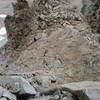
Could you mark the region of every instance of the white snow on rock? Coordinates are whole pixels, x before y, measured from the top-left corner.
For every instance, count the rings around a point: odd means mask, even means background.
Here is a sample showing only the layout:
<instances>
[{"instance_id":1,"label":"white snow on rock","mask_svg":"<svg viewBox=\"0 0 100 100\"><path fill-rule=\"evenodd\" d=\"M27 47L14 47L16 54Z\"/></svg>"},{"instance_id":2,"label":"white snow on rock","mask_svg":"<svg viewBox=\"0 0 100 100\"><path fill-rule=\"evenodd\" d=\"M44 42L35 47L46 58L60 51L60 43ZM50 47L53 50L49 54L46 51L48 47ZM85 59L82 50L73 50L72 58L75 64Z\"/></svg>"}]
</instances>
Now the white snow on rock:
<instances>
[{"instance_id":1,"label":"white snow on rock","mask_svg":"<svg viewBox=\"0 0 100 100\"><path fill-rule=\"evenodd\" d=\"M4 46L7 42L8 41L7 38L1 37L0 38L0 48Z\"/></svg>"},{"instance_id":2,"label":"white snow on rock","mask_svg":"<svg viewBox=\"0 0 100 100\"><path fill-rule=\"evenodd\" d=\"M0 30L0 48L4 46L7 42L8 41L7 36L7 32L5 27L2 27Z\"/></svg>"},{"instance_id":3,"label":"white snow on rock","mask_svg":"<svg viewBox=\"0 0 100 100\"><path fill-rule=\"evenodd\" d=\"M5 14L0 14L0 18L6 19L5 18L8 16Z\"/></svg>"},{"instance_id":4,"label":"white snow on rock","mask_svg":"<svg viewBox=\"0 0 100 100\"><path fill-rule=\"evenodd\" d=\"M0 30L0 36L4 36L7 35L7 32L5 27L2 27Z\"/></svg>"}]
</instances>

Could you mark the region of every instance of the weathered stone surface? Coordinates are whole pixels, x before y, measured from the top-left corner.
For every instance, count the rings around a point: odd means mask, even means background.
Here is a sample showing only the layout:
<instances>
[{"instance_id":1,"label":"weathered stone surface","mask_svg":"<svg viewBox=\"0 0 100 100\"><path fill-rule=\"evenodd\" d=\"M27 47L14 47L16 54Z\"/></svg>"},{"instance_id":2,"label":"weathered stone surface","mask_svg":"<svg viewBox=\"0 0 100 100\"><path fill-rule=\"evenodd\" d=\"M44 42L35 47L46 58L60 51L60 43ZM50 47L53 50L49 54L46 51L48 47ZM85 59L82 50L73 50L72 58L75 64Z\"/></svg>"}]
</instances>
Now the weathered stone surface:
<instances>
[{"instance_id":1,"label":"weathered stone surface","mask_svg":"<svg viewBox=\"0 0 100 100\"><path fill-rule=\"evenodd\" d=\"M28 4L26 0L23 1L23 0L20 1L18 0L18 2L14 4L13 3L14 11L14 16L7 16L5 20L5 25L7 29L9 46L13 49L17 49L19 46L23 46L26 41L26 39L25 39L28 35L32 33L31 25L30 25L32 17L32 13L29 7L28 8Z\"/></svg>"},{"instance_id":2,"label":"weathered stone surface","mask_svg":"<svg viewBox=\"0 0 100 100\"><path fill-rule=\"evenodd\" d=\"M64 87L67 91L67 89L73 93L73 94L78 96L80 99L81 100L99 100L100 98L100 82L86 81L82 82L70 83L68 84L60 86L64 89Z\"/></svg>"},{"instance_id":3,"label":"weathered stone surface","mask_svg":"<svg viewBox=\"0 0 100 100\"><path fill-rule=\"evenodd\" d=\"M10 100L17 100L15 95L11 94L9 91L2 87L0 87L0 98L3 97L4 97ZM7 100L5 98L4 100ZM4 99L0 99L1 100L2 100Z\"/></svg>"},{"instance_id":4,"label":"weathered stone surface","mask_svg":"<svg viewBox=\"0 0 100 100\"><path fill-rule=\"evenodd\" d=\"M56 27L60 26L60 27L64 24L66 20L77 20L81 21L82 20L79 13L73 13L76 11L73 9L70 10L68 5L67 6L67 1L61 1L63 0L58 1L52 0L47 1L39 0L34 0L31 8L28 7L28 3L24 0L25 1L21 0L23 1L19 1L15 4L14 5L14 16L8 16L5 21L5 24L7 29L10 46L14 49L16 49L20 46L22 46L26 44L27 43L26 38L28 36L31 34L37 33L37 30L39 30L41 31L48 28L49 27ZM70 14L69 12L70 11Z\"/></svg>"},{"instance_id":5,"label":"weathered stone surface","mask_svg":"<svg viewBox=\"0 0 100 100\"><path fill-rule=\"evenodd\" d=\"M35 95L36 93L35 89L27 82L29 81L27 81L23 78L19 76L7 76L9 77L5 76L1 76L3 77L0 77L0 85L1 85L6 88L9 89L10 92L15 93L18 95L26 95L24 94L29 95Z\"/></svg>"},{"instance_id":6,"label":"weathered stone surface","mask_svg":"<svg viewBox=\"0 0 100 100\"><path fill-rule=\"evenodd\" d=\"M81 82L75 82L62 85L61 86L61 87L65 87L66 89L66 87L72 90L73 91L81 90L86 89L99 89L100 87L100 83L99 82L91 81L83 81Z\"/></svg>"},{"instance_id":7,"label":"weathered stone surface","mask_svg":"<svg viewBox=\"0 0 100 100\"><path fill-rule=\"evenodd\" d=\"M53 1L54 2L49 1L49 7L46 11L46 7L42 5L44 4L38 2L38 1L34 1L34 3L32 7L32 11L28 9L30 11L30 14L25 13L25 18L23 17L24 19L23 23L24 25L24 21L28 26L30 29L29 24L33 25L31 27L32 29L34 25L34 21L39 23L36 24L36 25L40 31L35 33L37 33L37 34L29 36L28 39L29 40L33 39L30 43L28 40L28 44L24 50L21 50L23 48L21 47L19 48L22 52L18 52L16 53L17 57L13 54L16 52L10 52L8 55L9 59L6 60L8 60L8 65L11 67L8 67L7 72L9 74L16 72L20 72L21 73L26 72L35 71L39 72L38 76L41 76L52 75L56 76L56 82L57 84L61 84L67 82L71 82L85 80L100 80L100 74L99 76L100 70L100 58L99 56L100 52L98 43L96 42L94 37L89 26L83 19L81 15L76 11L65 6L67 4L60 1L58 2L57 0ZM18 30L16 31L15 29L15 34L19 34L21 33L21 38L23 38L22 32L20 31L20 27L18 27L14 24L15 26ZM42 22L46 24L46 27L42 28L37 25L41 25ZM22 27L23 31L25 31L24 33L27 34L28 30L26 32L26 28ZM22 11L20 10L18 14L18 16L20 12L22 16L23 14L23 9ZM36 14L30 18L30 16L29 15L32 14ZM17 18L16 20L13 20L13 23L17 23L16 22ZM14 30L11 26L8 29ZM37 3L41 6L36 7ZM16 38L14 41L17 40L16 35L13 37ZM49 25L48 21L53 23ZM53 9L53 3L55 4ZM14 56L17 59L13 59ZM42 69L42 73L40 73L40 69L41 71ZM16 14L14 16L16 19ZM18 35L19 39L20 41L20 39L19 35ZM50 9L50 15L49 12L48 12ZM31 21L29 21L29 17ZM24 20L26 19L28 20L26 21ZM51 22L55 20L55 22ZM12 21L10 21L11 25ZM20 22L19 20L19 24L21 24ZM20 19L19 16L18 19Z\"/></svg>"},{"instance_id":8,"label":"weathered stone surface","mask_svg":"<svg viewBox=\"0 0 100 100\"><path fill-rule=\"evenodd\" d=\"M8 51L8 64L6 65L10 66L3 72L1 73L7 73L3 75L24 75L24 77L33 85L31 86L30 86L28 82L27 86L22 86L26 83L24 83L22 78L17 77L13 77L10 79L13 84L13 80L15 85L11 84L11 86L16 86L11 89L7 83L7 87L9 88L9 91L11 91L20 95L30 94L31 95L36 94L36 91L32 93L31 89L34 85L38 91L41 95L42 97L44 96L48 96L49 94L53 96L53 99L62 99L67 96L65 95L67 94L68 99L71 98L71 100L77 99L82 100L97 99L99 95L99 90L97 94L97 87L93 88L94 84L93 86L91 82L89 82L90 87L81 83L73 83L61 86L61 87L56 88L56 85L66 83L79 81L86 80L100 80L100 56L99 58L100 51L100 47L96 41L95 40L95 36L92 34L91 29L88 24L84 20L82 16L82 15L72 8L71 8L66 4L66 0L43 0L35 0L33 5L31 9L28 7L23 7L20 9L18 8L16 12L15 10L14 16L8 16L5 21L8 32L8 36L10 40L9 42L12 44L11 48L16 50L14 50L9 53ZM51 90L54 86L55 87L55 91L54 89L52 93L48 93L48 90L45 94L44 88L43 89L39 89L39 87L48 87L50 86ZM34 33L34 26L37 26L35 27L36 29ZM36 73L35 74L31 71L36 71ZM23 50L22 46L26 46ZM37 99L39 98L40 94L39 96L38 94ZM62 90L58 89L62 87ZM16 51L19 50L20 48L20 52ZM96 96L91 95L92 93ZM15 56L16 60L12 58L14 58ZM16 74L17 72L21 74ZM27 88L27 87L31 87L31 88ZM61 92L65 91L65 93ZM15 89L16 91L12 90ZM68 93L66 93L67 90ZM7 79L5 82L6 83ZM85 84L87 83L86 81ZM17 86L17 91L16 89Z\"/></svg>"},{"instance_id":9,"label":"weathered stone surface","mask_svg":"<svg viewBox=\"0 0 100 100\"><path fill-rule=\"evenodd\" d=\"M99 100L100 96L100 82L90 81L84 81L80 82L75 82L62 85L58 86L53 87L55 88L51 87L49 88L44 90L44 91L41 92L43 96L44 95L54 95L54 98L60 98L60 100L64 99L63 98L67 99L68 97L68 100Z\"/></svg>"},{"instance_id":10,"label":"weathered stone surface","mask_svg":"<svg viewBox=\"0 0 100 100\"><path fill-rule=\"evenodd\" d=\"M26 48L20 55L20 56L17 61L16 59L16 64L14 65L9 65L13 67L9 68L9 74L11 70L11 69L15 68L12 66L15 66L17 71L20 72L24 72L25 68L27 70L25 71L39 70L37 71L42 70L44 76L49 74L50 75L54 74L52 75L56 76L57 80L57 83L70 82L74 81L89 80L99 80L99 65L100 63L99 50L97 46L95 46L94 42L92 37L91 31L88 30L88 25L87 25L84 23L78 23L80 24L71 25L67 25L63 28L52 29L52 31L50 31L50 29L46 31L46 33L50 32L50 36L46 36L42 35L41 40L40 38L37 42L33 43ZM27 67L23 66L26 65ZM42 34L41 32L40 34ZM89 35L90 33L91 35ZM17 64L17 68L16 66ZM30 70L31 69L33 70Z\"/></svg>"}]
</instances>

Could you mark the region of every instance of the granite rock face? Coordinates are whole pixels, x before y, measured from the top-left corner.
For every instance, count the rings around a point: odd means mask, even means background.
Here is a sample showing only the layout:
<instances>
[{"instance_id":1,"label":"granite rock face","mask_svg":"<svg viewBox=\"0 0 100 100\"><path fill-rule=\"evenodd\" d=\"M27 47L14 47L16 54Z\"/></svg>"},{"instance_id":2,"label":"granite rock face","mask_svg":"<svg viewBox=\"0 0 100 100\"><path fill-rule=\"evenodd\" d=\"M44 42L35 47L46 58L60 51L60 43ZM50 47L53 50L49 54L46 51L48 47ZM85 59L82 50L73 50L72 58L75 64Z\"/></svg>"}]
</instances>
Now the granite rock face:
<instances>
[{"instance_id":1,"label":"granite rock face","mask_svg":"<svg viewBox=\"0 0 100 100\"><path fill-rule=\"evenodd\" d=\"M7 27L8 32L9 42L15 46L15 48L18 43L19 47L16 48L21 50L21 52L16 52L15 53L16 49L8 53L8 67L9 65L7 74L8 73L20 72L21 73L29 71L30 72L35 71L39 72L41 77L49 74L50 75L56 76L57 82L58 83L60 84L64 82L69 82L85 80L100 80L99 71L100 59L99 54L100 52L99 47L100 49L98 42L96 42L94 34L92 32L90 27L86 21L85 23L83 16L73 8L70 8L68 2L65 0L61 1L55 0L46 1L36 0L35 2L34 0L32 7L25 6L25 8L23 7L15 12L14 16L10 17L10 19L14 18L15 20L11 21L7 17L5 23ZM28 11L30 12L27 11L27 13L22 10L30 10ZM24 27L25 26L23 25L28 26L28 28ZM25 46L25 48L24 49L21 47ZM36 30L36 32L34 29L34 25ZM30 28L32 29L30 33ZM10 47L14 49L12 46ZM42 70L42 74L41 72L40 70ZM15 22L18 21L18 23ZM41 26L44 25L43 27Z\"/></svg>"},{"instance_id":2,"label":"granite rock face","mask_svg":"<svg viewBox=\"0 0 100 100\"><path fill-rule=\"evenodd\" d=\"M30 96L26 99L40 100L41 97L44 100L84 100L89 100L97 98L98 100L99 96L99 82L95 83L96 82L89 82L95 80L96 81L100 81L100 58L99 56L100 52L100 48L99 44L96 40L95 35L88 24L84 19L83 15L72 7L69 6L69 2L66 0L34 0L33 5L30 7L28 6L26 1L20 0L16 0L18 1L14 9L14 16L8 16L5 21L6 26L8 34L8 43L7 47L9 47L10 51L7 49L10 52L7 52L7 66L4 71L0 75L5 76L18 77L17 82L15 86L18 88L17 92L20 93L20 89L18 83L22 82L22 88L24 84L23 78L25 78L31 86L35 88L36 94ZM25 100L24 95L22 91L19 97L18 95L18 99ZM88 82L72 83L73 82L86 81L84 80L88 80ZM16 81L13 77L11 80L15 82ZM93 85L98 85L98 89ZM18 76L24 77L19 79ZM26 86L25 91L29 88ZM25 2L25 8L23 6ZM65 84L67 85L60 85ZM67 86L68 87L62 87ZM90 94L95 94L93 95Z\"/></svg>"}]
</instances>

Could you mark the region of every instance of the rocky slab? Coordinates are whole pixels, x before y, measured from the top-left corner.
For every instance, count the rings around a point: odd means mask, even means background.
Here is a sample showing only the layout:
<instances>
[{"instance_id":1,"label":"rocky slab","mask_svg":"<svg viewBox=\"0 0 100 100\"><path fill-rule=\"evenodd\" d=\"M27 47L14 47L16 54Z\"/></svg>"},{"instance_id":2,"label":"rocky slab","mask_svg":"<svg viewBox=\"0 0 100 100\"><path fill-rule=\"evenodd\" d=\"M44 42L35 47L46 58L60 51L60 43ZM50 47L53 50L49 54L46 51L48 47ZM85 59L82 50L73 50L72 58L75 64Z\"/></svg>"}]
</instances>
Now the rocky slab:
<instances>
[{"instance_id":1,"label":"rocky slab","mask_svg":"<svg viewBox=\"0 0 100 100\"><path fill-rule=\"evenodd\" d=\"M21 95L26 95L24 94L29 95L33 95L33 97L36 93L35 89L30 85L28 81L27 82L24 78L17 76L7 76L9 77L5 76L1 76L3 77L0 77L0 85L4 87L5 88L9 89L9 91L18 95L18 96Z\"/></svg>"}]
</instances>

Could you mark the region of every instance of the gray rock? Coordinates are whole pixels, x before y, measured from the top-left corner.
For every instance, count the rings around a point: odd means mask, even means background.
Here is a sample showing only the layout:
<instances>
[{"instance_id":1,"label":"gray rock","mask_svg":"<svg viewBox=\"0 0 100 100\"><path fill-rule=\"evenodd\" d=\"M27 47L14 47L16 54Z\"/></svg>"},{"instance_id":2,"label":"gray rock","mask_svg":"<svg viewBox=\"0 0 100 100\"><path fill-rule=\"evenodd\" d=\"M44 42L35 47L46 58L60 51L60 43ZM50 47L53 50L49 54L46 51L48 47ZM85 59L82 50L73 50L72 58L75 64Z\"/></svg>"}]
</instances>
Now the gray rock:
<instances>
[{"instance_id":1,"label":"gray rock","mask_svg":"<svg viewBox=\"0 0 100 100\"><path fill-rule=\"evenodd\" d=\"M51 79L47 76L42 76L38 78L36 78L36 80L39 86L43 87L44 88L48 88L51 84Z\"/></svg>"},{"instance_id":2,"label":"gray rock","mask_svg":"<svg viewBox=\"0 0 100 100\"><path fill-rule=\"evenodd\" d=\"M82 82L79 82L66 84L61 86L62 88L66 90L71 92L73 94L80 98L80 100L100 100L100 82L86 81Z\"/></svg>"},{"instance_id":3,"label":"gray rock","mask_svg":"<svg viewBox=\"0 0 100 100\"><path fill-rule=\"evenodd\" d=\"M8 99L4 97L0 99L1 100L6 100Z\"/></svg>"},{"instance_id":4,"label":"gray rock","mask_svg":"<svg viewBox=\"0 0 100 100\"><path fill-rule=\"evenodd\" d=\"M43 79L42 82L42 86L45 88L49 87L51 85L51 81L50 80L46 78L47 79Z\"/></svg>"},{"instance_id":5,"label":"gray rock","mask_svg":"<svg viewBox=\"0 0 100 100\"><path fill-rule=\"evenodd\" d=\"M100 100L100 89L87 89L83 92L87 95L85 96L88 96L89 100Z\"/></svg>"},{"instance_id":6,"label":"gray rock","mask_svg":"<svg viewBox=\"0 0 100 100\"><path fill-rule=\"evenodd\" d=\"M2 87L0 87L0 97L5 97L0 99L1 100L6 100L7 97L9 100L17 100L15 95L11 94L9 91Z\"/></svg>"},{"instance_id":7,"label":"gray rock","mask_svg":"<svg viewBox=\"0 0 100 100\"><path fill-rule=\"evenodd\" d=\"M31 95L35 95L36 93L35 89L30 85L28 81L27 81L23 78L19 76L7 76L9 77L5 76L7 77L0 77L1 81L0 79L0 86L2 83L3 87L8 88L10 92L15 93L18 95L22 95L26 94Z\"/></svg>"},{"instance_id":8,"label":"gray rock","mask_svg":"<svg viewBox=\"0 0 100 100\"><path fill-rule=\"evenodd\" d=\"M66 97L64 97L63 100L70 100Z\"/></svg>"}]
</instances>

